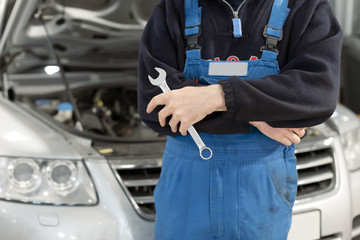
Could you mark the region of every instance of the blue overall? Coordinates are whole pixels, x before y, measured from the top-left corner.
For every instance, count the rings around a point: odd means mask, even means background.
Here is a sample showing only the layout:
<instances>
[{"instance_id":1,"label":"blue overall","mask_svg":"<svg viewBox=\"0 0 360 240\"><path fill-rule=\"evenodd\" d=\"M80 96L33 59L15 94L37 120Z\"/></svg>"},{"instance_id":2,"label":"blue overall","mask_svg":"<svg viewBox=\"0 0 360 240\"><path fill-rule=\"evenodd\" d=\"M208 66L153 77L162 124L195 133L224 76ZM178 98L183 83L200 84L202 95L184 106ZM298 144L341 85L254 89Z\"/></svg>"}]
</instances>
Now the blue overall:
<instances>
[{"instance_id":1,"label":"blue overall","mask_svg":"<svg viewBox=\"0 0 360 240\"><path fill-rule=\"evenodd\" d=\"M156 211L155 240L286 240L291 223L292 207L294 203L297 189L297 179L296 160L294 152L294 145L286 146L267 137L255 128L251 126L249 134L219 135L200 133L203 142L213 150L213 157L209 160L203 160L199 155L199 150L190 136L168 137L163 158L161 176L154 193ZM234 71L223 65L215 66L214 64L229 64L225 62L202 60L200 49L191 49L186 52L187 57L185 65L184 73L187 78L195 78L204 84L212 84L217 83L219 79L227 79ZM240 67L239 75L243 79L261 78L268 75L280 73L276 59L278 54L264 49L261 59L252 61L243 61L229 67ZM283 25L288 15L287 0L274 0L271 16L265 31L268 36L281 37ZM185 0L186 27L185 32L186 36L196 35L199 31L201 12L197 0ZM223 74L217 70L222 68L226 69ZM234 26L234 37L237 31Z\"/></svg>"}]
</instances>

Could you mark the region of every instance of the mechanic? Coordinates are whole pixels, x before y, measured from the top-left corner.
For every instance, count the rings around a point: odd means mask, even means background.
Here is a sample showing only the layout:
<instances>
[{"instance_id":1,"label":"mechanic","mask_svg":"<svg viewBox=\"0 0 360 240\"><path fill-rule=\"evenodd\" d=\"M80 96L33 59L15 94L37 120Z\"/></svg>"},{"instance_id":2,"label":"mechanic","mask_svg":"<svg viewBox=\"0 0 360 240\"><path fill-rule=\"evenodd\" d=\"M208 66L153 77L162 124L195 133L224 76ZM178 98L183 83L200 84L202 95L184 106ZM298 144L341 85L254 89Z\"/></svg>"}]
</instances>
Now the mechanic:
<instances>
[{"instance_id":1,"label":"mechanic","mask_svg":"<svg viewBox=\"0 0 360 240\"><path fill-rule=\"evenodd\" d=\"M337 103L339 88L339 67L342 31L326 0L165 0L160 0L146 26L140 46L138 96L139 112L144 122L160 134L168 136L164 154L161 176L154 193L154 198L156 209L155 240L191 239L200 240L218 239L279 240L286 239L291 223L291 215L297 189L297 176L294 146L305 133L304 128L322 123L332 115ZM206 145L213 149L213 157L209 160L202 160L194 142L186 131L193 123ZM155 66L164 69L167 74L167 84L174 91L163 93L149 82L148 75L156 77Z\"/></svg>"}]
</instances>

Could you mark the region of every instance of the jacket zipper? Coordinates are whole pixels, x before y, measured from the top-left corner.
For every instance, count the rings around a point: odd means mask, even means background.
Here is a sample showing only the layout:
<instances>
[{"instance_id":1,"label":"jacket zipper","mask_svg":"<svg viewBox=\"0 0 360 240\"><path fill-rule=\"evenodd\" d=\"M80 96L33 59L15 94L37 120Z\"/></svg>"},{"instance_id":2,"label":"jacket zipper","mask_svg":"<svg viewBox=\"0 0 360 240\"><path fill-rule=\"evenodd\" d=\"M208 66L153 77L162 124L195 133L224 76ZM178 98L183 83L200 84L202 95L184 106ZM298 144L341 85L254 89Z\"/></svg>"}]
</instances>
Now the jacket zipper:
<instances>
[{"instance_id":1,"label":"jacket zipper","mask_svg":"<svg viewBox=\"0 0 360 240\"><path fill-rule=\"evenodd\" d=\"M241 8L245 3L248 0L243 0L243 1L238 7L236 11L233 8L226 0L222 0L231 10L233 14L233 20L232 18L233 28L233 34L235 38L239 38L242 37L242 27L241 20L239 17L239 12Z\"/></svg>"}]
</instances>

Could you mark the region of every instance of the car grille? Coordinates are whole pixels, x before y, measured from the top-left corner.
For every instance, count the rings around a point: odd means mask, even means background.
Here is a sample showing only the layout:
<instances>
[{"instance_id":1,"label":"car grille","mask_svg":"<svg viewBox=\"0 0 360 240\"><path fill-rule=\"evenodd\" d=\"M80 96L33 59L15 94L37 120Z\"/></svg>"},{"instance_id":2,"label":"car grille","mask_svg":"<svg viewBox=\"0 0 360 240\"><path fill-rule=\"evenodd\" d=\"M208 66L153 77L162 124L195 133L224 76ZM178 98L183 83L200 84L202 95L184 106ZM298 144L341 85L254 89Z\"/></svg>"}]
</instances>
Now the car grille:
<instances>
[{"instance_id":1,"label":"car grille","mask_svg":"<svg viewBox=\"0 0 360 240\"><path fill-rule=\"evenodd\" d=\"M153 192L156 185L160 176L161 166L161 157L157 157L153 158L142 159L112 160L109 161L111 166L114 171L116 176L128 197L135 209L140 215L146 219L151 220L155 220L155 209L153 196Z\"/></svg>"},{"instance_id":2,"label":"car grille","mask_svg":"<svg viewBox=\"0 0 360 240\"><path fill-rule=\"evenodd\" d=\"M299 153L296 154L297 158L298 184L297 195L297 199L305 198L321 194L325 192L329 191L334 188L335 184L335 166L333 153L332 148L327 148L325 149L317 150Z\"/></svg>"},{"instance_id":3,"label":"car grille","mask_svg":"<svg viewBox=\"0 0 360 240\"><path fill-rule=\"evenodd\" d=\"M161 168L161 157L149 159L132 159L122 160L116 159L110 160L110 164L115 174L128 197L137 212L146 219L151 220L155 220L155 209L153 195L153 191L159 179ZM314 150L298 153L297 154L298 185L297 198L298 199L309 197L321 194L331 190L335 185L335 166L332 148L325 148L327 149Z\"/></svg>"}]
</instances>

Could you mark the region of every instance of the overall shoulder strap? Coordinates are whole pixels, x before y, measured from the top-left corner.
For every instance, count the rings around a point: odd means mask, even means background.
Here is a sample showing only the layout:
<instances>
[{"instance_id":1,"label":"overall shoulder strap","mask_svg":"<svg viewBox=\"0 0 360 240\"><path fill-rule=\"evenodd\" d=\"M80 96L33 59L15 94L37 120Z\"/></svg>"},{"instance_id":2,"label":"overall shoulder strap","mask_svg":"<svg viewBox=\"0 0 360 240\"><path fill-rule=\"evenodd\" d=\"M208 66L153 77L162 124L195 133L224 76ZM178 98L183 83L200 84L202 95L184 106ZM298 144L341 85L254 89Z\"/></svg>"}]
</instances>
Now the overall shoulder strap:
<instances>
[{"instance_id":1,"label":"overall shoulder strap","mask_svg":"<svg viewBox=\"0 0 360 240\"><path fill-rule=\"evenodd\" d=\"M285 22L290 11L288 7L288 0L274 0L270 17L268 24L265 27L263 32L263 36L266 38L266 42L265 46L261 47L260 51L271 51L276 53L276 57L279 53L279 52L277 48L277 43L282 40L283 36L283 26Z\"/></svg>"},{"instance_id":2,"label":"overall shoulder strap","mask_svg":"<svg viewBox=\"0 0 360 240\"><path fill-rule=\"evenodd\" d=\"M198 43L198 37L200 36L201 32L201 9L198 4L198 0L184 0L185 12L185 37L187 42L186 53L187 57L194 58L201 58L201 54L200 52L201 48Z\"/></svg>"}]
</instances>

